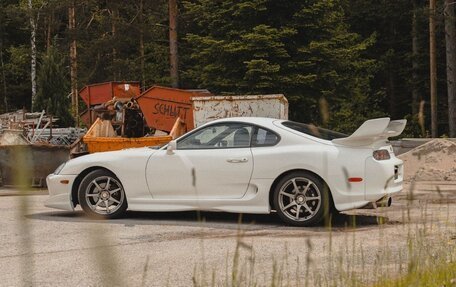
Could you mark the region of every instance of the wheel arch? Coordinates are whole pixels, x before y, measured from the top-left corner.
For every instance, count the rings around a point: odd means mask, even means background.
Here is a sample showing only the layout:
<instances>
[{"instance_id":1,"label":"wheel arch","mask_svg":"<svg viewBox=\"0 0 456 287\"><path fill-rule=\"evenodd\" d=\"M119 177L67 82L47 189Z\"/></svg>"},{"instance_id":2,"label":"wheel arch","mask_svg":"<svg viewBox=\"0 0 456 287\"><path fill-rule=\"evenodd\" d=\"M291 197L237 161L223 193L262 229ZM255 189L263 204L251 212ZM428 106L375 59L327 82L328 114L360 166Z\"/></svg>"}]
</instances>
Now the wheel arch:
<instances>
[{"instance_id":1,"label":"wheel arch","mask_svg":"<svg viewBox=\"0 0 456 287\"><path fill-rule=\"evenodd\" d=\"M333 208L334 206L334 202L331 189L330 190L329 186L323 178L318 174L310 170L304 169L293 169L286 171L279 175L273 182L269 191L269 204L272 211L274 208L273 199L274 195L274 191L277 185L281 179L291 173L296 172L303 172L311 174L316 177L320 179L328 190L329 191L330 203Z\"/></svg>"},{"instance_id":2,"label":"wheel arch","mask_svg":"<svg viewBox=\"0 0 456 287\"><path fill-rule=\"evenodd\" d=\"M72 186L71 197L74 208L75 207L79 204L78 193L79 187L81 184L83 179L90 173L96 170L104 170L112 174L118 178L115 174L115 173L110 170L107 168L100 166L95 166L87 168L80 173L75 179Z\"/></svg>"}]
</instances>

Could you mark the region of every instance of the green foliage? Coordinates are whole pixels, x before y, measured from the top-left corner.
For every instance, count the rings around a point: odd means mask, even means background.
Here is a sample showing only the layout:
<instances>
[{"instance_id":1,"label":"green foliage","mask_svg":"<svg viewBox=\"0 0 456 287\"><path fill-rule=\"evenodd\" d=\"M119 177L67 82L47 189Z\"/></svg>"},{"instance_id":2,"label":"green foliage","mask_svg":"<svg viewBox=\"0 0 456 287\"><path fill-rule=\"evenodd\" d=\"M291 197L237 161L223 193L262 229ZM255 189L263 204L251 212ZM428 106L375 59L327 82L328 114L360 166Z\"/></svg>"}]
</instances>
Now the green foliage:
<instances>
[{"instance_id":1,"label":"green foliage","mask_svg":"<svg viewBox=\"0 0 456 287\"><path fill-rule=\"evenodd\" d=\"M418 91L418 100L429 102L428 71L428 10L426 1L393 0L377 1L355 0L304 0L298 1L276 0L179 0L179 69L182 88L205 88L216 94L249 94L282 93L289 99L291 119L324 126L349 133L363 120L378 116L401 118L412 113L412 104L416 113L417 103L412 103L412 91ZM46 0L34 0L32 12L28 9L26 1L4 0L0 2L0 47L4 61L7 95L11 110L24 107L30 108L31 97L30 68L30 31L29 16L33 14L37 24L37 46L39 54L47 51L51 37L56 39L55 48L68 70L70 36L77 38L78 88L88 84L110 81L139 81L144 78L146 88L156 84L169 85L168 0L143 1L143 10L140 14L140 1L76 1L76 30L73 35L68 32L68 1ZM440 0L437 9L437 27L439 110L443 123L446 116L446 88L442 4ZM412 18L415 13L416 21L418 52L412 55ZM142 34L144 41L144 58L141 57L140 38ZM424 114L429 115L429 105L425 105ZM412 60L419 64L412 69ZM69 74L65 72L64 77L69 81ZM443 134L447 127L440 125ZM426 115L426 127L430 118ZM142 70L141 59L145 62Z\"/></svg>"},{"instance_id":2,"label":"green foliage","mask_svg":"<svg viewBox=\"0 0 456 287\"><path fill-rule=\"evenodd\" d=\"M412 113L412 90L416 88L418 95L418 102L414 104L417 109L420 100L429 101L429 54L428 7L429 1L417 0L412 1L402 0L368 1L362 0L348 0L347 16L353 30L363 36L367 36L375 33L377 39L376 43L367 49L366 54L371 58L376 60L378 68L375 72L370 87L372 91L379 92L385 95L379 103L378 109L385 111L393 118L401 118ZM437 34L439 79L443 79L445 65L444 52L444 42L443 25L441 16L442 8L438 7ZM416 56L412 52L412 25L414 12L416 16L416 41L418 45ZM445 82L439 82L439 103L445 103L444 93ZM412 60L416 60L417 67L413 69ZM426 106L425 114L429 114L429 106ZM412 78L415 71L416 79ZM430 121L430 116L425 118ZM442 0L437 3L443 4Z\"/></svg>"},{"instance_id":3,"label":"green foliage","mask_svg":"<svg viewBox=\"0 0 456 287\"><path fill-rule=\"evenodd\" d=\"M401 138L416 138L425 137L426 135L426 130L420 125L418 115L407 115L404 117L407 121L407 124L405 129L401 135Z\"/></svg>"},{"instance_id":4,"label":"green foliage","mask_svg":"<svg viewBox=\"0 0 456 287\"><path fill-rule=\"evenodd\" d=\"M145 44L145 75L146 85L152 86L153 85L162 85L166 86L170 84L169 69L169 53L167 45L161 43L153 42L149 42Z\"/></svg>"},{"instance_id":5,"label":"green foliage","mask_svg":"<svg viewBox=\"0 0 456 287\"><path fill-rule=\"evenodd\" d=\"M31 84L30 83L30 52L29 48L25 45L21 45L19 46L10 46L6 51L5 55L7 59L5 62L5 67L7 90L7 96L10 102L10 105L14 106L18 108L25 106L25 99L21 96L25 94L30 93Z\"/></svg>"},{"instance_id":6,"label":"green foliage","mask_svg":"<svg viewBox=\"0 0 456 287\"><path fill-rule=\"evenodd\" d=\"M290 117L296 120L322 124L322 116L318 114L318 100L323 96L328 102L330 119L335 115L342 113L348 121L353 121L357 118L365 119L373 114L366 112L358 113L354 106L365 107L376 62L363 56L363 52L376 42L374 35L364 38L357 34L349 31L349 25L345 21L345 14L342 7L343 1L333 0L304 1L289 3L285 1L259 0L255 1L249 0L239 1L233 5L229 0L209 1L184 1L185 20L192 23L184 39L191 48L190 60L185 69L185 76L195 85L202 88L208 88L215 93L285 93L290 102ZM338 120L333 120L332 128L343 129Z\"/></svg>"},{"instance_id":7,"label":"green foliage","mask_svg":"<svg viewBox=\"0 0 456 287\"><path fill-rule=\"evenodd\" d=\"M63 61L57 50L53 45L42 58L37 75L37 96L34 108L35 111L45 110L47 114L55 116L59 118L59 125L63 127L73 125L73 120L70 111L70 104L67 96L70 92L69 84L67 74L68 73Z\"/></svg>"},{"instance_id":8,"label":"green foliage","mask_svg":"<svg viewBox=\"0 0 456 287\"><path fill-rule=\"evenodd\" d=\"M387 114L379 110L376 102L367 97L365 93L358 92L357 90L354 90L352 96L352 100L342 101L339 105L339 109L335 111L329 121L328 126L330 128L345 133L350 134L354 132L365 120L375 118L383 117L387 117Z\"/></svg>"},{"instance_id":9,"label":"green foliage","mask_svg":"<svg viewBox=\"0 0 456 287\"><path fill-rule=\"evenodd\" d=\"M143 22L140 22L139 11L139 1L133 2L117 1L94 1L78 3L76 13L79 20L77 29L78 51L78 64L79 86L81 87L87 84L111 81L141 81L140 32L142 27L144 39L145 78L147 87L157 84L169 85L168 53L167 6L167 0L151 1L142 0L144 4L143 13ZM68 43L66 36L63 40Z\"/></svg>"},{"instance_id":10,"label":"green foliage","mask_svg":"<svg viewBox=\"0 0 456 287\"><path fill-rule=\"evenodd\" d=\"M28 65L30 56L29 50L27 46L23 45L22 46L14 47L10 47L7 52L8 52L10 58L9 63L5 65L7 69L11 74L18 75L26 75L28 71L28 70L24 68Z\"/></svg>"}]
</instances>

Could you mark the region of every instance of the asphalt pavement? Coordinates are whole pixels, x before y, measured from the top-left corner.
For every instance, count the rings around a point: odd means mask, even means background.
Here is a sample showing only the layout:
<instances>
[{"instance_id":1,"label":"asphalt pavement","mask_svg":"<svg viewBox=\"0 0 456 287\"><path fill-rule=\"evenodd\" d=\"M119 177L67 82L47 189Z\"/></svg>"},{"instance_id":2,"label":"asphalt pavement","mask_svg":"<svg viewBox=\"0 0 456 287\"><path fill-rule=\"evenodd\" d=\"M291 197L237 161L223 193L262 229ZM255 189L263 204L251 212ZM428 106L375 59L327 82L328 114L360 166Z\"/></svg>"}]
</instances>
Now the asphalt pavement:
<instances>
[{"instance_id":1,"label":"asphalt pavement","mask_svg":"<svg viewBox=\"0 0 456 287\"><path fill-rule=\"evenodd\" d=\"M196 283L221 285L235 279L246 284L253 280L262 287L277 279L277 273L284 284L303 285L306 280L319 282L350 271L365 280L369 270L377 268L382 254L388 252L390 258L385 260L385 266L399 261L400 256L406 253L409 235L430 226L429 239L437 245L441 238L450 240L456 233L456 187L452 184L443 186L438 192L429 184L415 192L413 201L407 199L407 191L396 197L391 207L372 210L358 210L342 215L332 222L332 227L322 225L308 228L285 227L275 215L255 215L208 212L186 212L164 213L128 212L125 218L105 221L86 218L79 208L73 213L46 208L43 204L47 196L46 190L21 190L10 188L0 188L0 286L191 286Z\"/></svg>"}]
</instances>

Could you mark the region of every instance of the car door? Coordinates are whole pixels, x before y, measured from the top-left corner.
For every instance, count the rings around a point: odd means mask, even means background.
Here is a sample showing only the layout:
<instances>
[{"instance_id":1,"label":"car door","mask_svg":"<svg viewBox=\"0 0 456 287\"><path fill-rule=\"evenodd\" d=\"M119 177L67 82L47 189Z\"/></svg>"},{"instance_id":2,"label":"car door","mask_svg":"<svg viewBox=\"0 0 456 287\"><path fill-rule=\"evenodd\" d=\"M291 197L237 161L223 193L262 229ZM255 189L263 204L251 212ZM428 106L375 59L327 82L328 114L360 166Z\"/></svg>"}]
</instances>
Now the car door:
<instances>
[{"instance_id":1,"label":"car door","mask_svg":"<svg viewBox=\"0 0 456 287\"><path fill-rule=\"evenodd\" d=\"M252 133L254 129L251 125L243 123L226 122L211 125L195 131L184 137L177 142L177 148L171 155L164 150L159 150L149 158L146 170L146 175L150 192L154 198L169 199L235 199L243 197L249 184L253 169L253 159L250 145Z\"/></svg>"}]
</instances>

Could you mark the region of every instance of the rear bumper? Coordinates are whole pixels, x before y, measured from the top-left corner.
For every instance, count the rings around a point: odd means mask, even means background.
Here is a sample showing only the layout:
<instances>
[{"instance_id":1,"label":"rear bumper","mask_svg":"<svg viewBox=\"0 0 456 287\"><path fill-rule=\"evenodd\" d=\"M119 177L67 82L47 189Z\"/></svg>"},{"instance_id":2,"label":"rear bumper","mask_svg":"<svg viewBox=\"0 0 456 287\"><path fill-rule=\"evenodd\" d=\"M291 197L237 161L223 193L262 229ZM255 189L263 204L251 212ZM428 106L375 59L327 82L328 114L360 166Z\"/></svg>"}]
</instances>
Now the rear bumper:
<instances>
[{"instance_id":1,"label":"rear bumper","mask_svg":"<svg viewBox=\"0 0 456 287\"><path fill-rule=\"evenodd\" d=\"M374 203L382 199L390 197L394 194L403 190L403 161L393 156L390 160L378 161L369 156L365 159L363 172L364 177L362 182L355 182L345 186L343 184L335 185L334 191L332 192L335 206L337 210L342 211L359 208L362 208L369 204ZM343 174L341 178L347 178ZM356 174L356 172L352 172L351 174Z\"/></svg>"},{"instance_id":2,"label":"rear bumper","mask_svg":"<svg viewBox=\"0 0 456 287\"><path fill-rule=\"evenodd\" d=\"M65 210L73 211L74 209L71 193L73 184L75 179L78 175L58 175L50 174L46 179L47 187L48 185L49 196L44 205L47 207Z\"/></svg>"},{"instance_id":3,"label":"rear bumper","mask_svg":"<svg viewBox=\"0 0 456 287\"><path fill-rule=\"evenodd\" d=\"M403 173L404 175L403 161L395 157L389 160L381 161L377 161L371 157L366 159L365 170L366 174L365 189L365 200L369 202L375 202L386 196L390 196L403 190Z\"/></svg>"}]
</instances>

